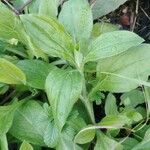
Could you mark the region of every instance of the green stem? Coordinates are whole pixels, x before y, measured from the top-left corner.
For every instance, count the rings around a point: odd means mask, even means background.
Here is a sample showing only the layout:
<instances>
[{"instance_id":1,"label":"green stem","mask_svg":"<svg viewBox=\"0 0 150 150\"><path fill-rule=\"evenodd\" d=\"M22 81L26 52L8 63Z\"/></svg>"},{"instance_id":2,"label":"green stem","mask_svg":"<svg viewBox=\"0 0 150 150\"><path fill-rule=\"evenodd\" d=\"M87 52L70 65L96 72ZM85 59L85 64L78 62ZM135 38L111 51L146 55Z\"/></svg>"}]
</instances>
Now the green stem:
<instances>
[{"instance_id":1,"label":"green stem","mask_svg":"<svg viewBox=\"0 0 150 150\"><path fill-rule=\"evenodd\" d=\"M85 78L83 75L83 87L82 94L84 94L80 97L85 106L87 110L92 123L95 124L95 120L93 108L92 104L87 97L87 93L86 86Z\"/></svg>"},{"instance_id":2,"label":"green stem","mask_svg":"<svg viewBox=\"0 0 150 150\"><path fill-rule=\"evenodd\" d=\"M3 150L8 150L8 146L6 134L5 134L1 136L0 141L0 149Z\"/></svg>"}]
</instances>

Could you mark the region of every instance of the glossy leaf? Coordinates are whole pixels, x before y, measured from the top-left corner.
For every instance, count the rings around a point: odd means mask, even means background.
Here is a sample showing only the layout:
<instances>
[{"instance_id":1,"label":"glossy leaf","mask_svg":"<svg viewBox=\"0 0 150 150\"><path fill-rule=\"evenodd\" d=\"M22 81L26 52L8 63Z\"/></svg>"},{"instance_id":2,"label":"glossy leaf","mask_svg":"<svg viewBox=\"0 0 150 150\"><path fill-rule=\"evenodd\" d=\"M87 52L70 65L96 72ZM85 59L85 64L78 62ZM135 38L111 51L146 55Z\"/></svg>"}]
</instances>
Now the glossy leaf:
<instances>
[{"instance_id":1,"label":"glossy leaf","mask_svg":"<svg viewBox=\"0 0 150 150\"><path fill-rule=\"evenodd\" d=\"M33 150L33 148L28 142L24 141L23 142L21 145L20 149L18 150Z\"/></svg>"},{"instance_id":2,"label":"glossy leaf","mask_svg":"<svg viewBox=\"0 0 150 150\"><path fill-rule=\"evenodd\" d=\"M25 140L26 141L30 143L38 145L45 146L44 140L45 132L48 126L50 126L52 118L49 117L41 106L35 101L25 101L22 105L22 106L17 109L15 114L14 119L10 132L13 136L23 141ZM46 134L48 134L47 132ZM50 132L49 134L51 134Z\"/></svg>"},{"instance_id":3,"label":"glossy leaf","mask_svg":"<svg viewBox=\"0 0 150 150\"><path fill-rule=\"evenodd\" d=\"M117 115L118 113L116 102L116 100L115 96L114 96L110 93L107 97L105 104L105 114L108 115Z\"/></svg>"},{"instance_id":4,"label":"glossy leaf","mask_svg":"<svg viewBox=\"0 0 150 150\"><path fill-rule=\"evenodd\" d=\"M0 82L10 84L25 84L26 82L26 78L24 73L16 66L10 62L2 58L0 58Z\"/></svg>"},{"instance_id":5,"label":"glossy leaf","mask_svg":"<svg viewBox=\"0 0 150 150\"><path fill-rule=\"evenodd\" d=\"M44 89L45 83L46 78L49 73L53 68L53 66L49 64L39 60L22 60L18 62L17 65L25 74L26 75L27 85L31 86L31 87L40 89Z\"/></svg>"},{"instance_id":6,"label":"glossy leaf","mask_svg":"<svg viewBox=\"0 0 150 150\"><path fill-rule=\"evenodd\" d=\"M59 16L59 21L64 25L67 30L73 37L75 41L80 41L84 39L88 39L90 36L92 29L93 25L92 12L88 2L86 1L88 0L70 0L66 2L65 2Z\"/></svg>"},{"instance_id":7,"label":"glossy leaf","mask_svg":"<svg viewBox=\"0 0 150 150\"><path fill-rule=\"evenodd\" d=\"M92 61L97 61L97 60L113 56L117 55L125 51L134 46L136 46L142 43L144 40L140 37L134 33L133 32L125 31L113 31L115 32L111 32L105 33L101 35L92 41L89 46L87 52L86 50L85 58L85 62Z\"/></svg>"},{"instance_id":8,"label":"glossy leaf","mask_svg":"<svg viewBox=\"0 0 150 150\"><path fill-rule=\"evenodd\" d=\"M46 87L45 85L47 95L50 103L52 107L52 110L54 118L56 124L59 128L61 130L64 125L69 114L72 109L73 106L78 99L81 93L82 87L82 80L81 76L78 71L74 70L68 70L70 69L64 70L58 69L56 68L50 72L46 80Z\"/></svg>"},{"instance_id":9,"label":"glossy leaf","mask_svg":"<svg viewBox=\"0 0 150 150\"><path fill-rule=\"evenodd\" d=\"M29 14L31 15L21 15L20 17L25 29L31 40L31 44L32 44L40 50L51 56L55 57L59 57L67 60L72 62L73 60L73 47L72 40L70 36L65 30L62 25L57 22L57 20L43 16L37 15L33 15Z\"/></svg>"},{"instance_id":10,"label":"glossy leaf","mask_svg":"<svg viewBox=\"0 0 150 150\"><path fill-rule=\"evenodd\" d=\"M143 44L137 47L134 47L130 49L122 54L109 58L99 61L97 68L97 79L99 79L99 80L96 85L93 89L91 93L98 90L99 89L102 91L121 92L126 92L136 88L137 87L143 84L149 86L149 84L145 82L148 78L148 76L150 73L149 63L150 59L149 58L150 54L149 47L150 49L150 45L146 44Z\"/></svg>"},{"instance_id":11,"label":"glossy leaf","mask_svg":"<svg viewBox=\"0 0 150 150\"><path fill-rule=\"evenodd\" d=\"M127 1L128 0L116 0L118 1L114 0L96 0L93 5L92 12L93 10L93 15L94 19L96 19L105 15L111 12L112 11L113 11L119 7L121 5Z\"/></svg>"}]
</instances>

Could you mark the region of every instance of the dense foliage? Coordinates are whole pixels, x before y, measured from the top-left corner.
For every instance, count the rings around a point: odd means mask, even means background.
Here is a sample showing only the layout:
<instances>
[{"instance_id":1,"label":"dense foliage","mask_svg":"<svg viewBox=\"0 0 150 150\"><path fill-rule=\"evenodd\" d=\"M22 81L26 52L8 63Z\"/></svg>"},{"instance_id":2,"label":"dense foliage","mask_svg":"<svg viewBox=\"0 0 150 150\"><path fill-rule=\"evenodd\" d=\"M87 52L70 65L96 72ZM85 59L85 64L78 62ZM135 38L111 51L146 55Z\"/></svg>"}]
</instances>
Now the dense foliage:
<instances>
[{"instance_id":1,"label":"dense foliage","mask_svg":"<svg viewBox=\"0 0 150 150\"><path fill-rule=\"evenodd\" d=\"M59 0L34 0L29 4L27 0L12 0L10 4L6 1L0 2L0 99L0 144L1 150L6 150L14 144L16 144L16 149L25 150L41 150L43 146L47 149L53 148L57 150L86 150L90 149L99 150L149 150L150 146L150 128L149 124L150 103L149 99L150 93L150 84L148 80L150 73L150 45L145 43L143 38L132 32L119 29L119 26L104 22L92 21L114 10L127 0L109 1L111 0L98 0L89 2L86 0L68 0L63 3ZM93 109L93 105L102 109L98 111Z\"/></svg>"}]
</instances>

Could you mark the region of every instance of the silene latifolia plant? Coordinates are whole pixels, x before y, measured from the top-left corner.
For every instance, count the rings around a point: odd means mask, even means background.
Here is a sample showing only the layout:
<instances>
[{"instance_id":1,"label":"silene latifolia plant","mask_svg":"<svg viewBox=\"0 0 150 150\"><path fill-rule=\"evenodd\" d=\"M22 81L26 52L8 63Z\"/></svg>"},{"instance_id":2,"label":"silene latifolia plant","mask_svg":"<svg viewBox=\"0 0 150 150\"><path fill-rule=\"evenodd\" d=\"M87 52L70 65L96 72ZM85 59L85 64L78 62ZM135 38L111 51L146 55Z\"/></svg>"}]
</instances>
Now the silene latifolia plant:
<instances>
[{"instance_id":1,"label":"silene latifolia plant","mask_svg":"<svg viewBox=\"0 0 150 150\"><path fill-rule=\"evenodd\" d=\"M116 9L119 5L123 4L126 0L112 1L108 4L108 0L96 0L93 4L85 0L68 0L63 3L58 0L34 0L30 3L26 0L12 0L11 3L5 0L0 2L0 99L0 142L1 150L11 150L12 146L16 145L15 149L26 150L42 150L42 146L46 149L67 150L86 150L90 149L99 150L148 150L150 147L150 126L148 125L150 108L149 100L150 84L148 80L150 73L150 45L143 43L145 40L133 32L120 30L117 25L113 25L107 22L98 22L93 25L94 20Z\"/></svg>"}]
</instances>

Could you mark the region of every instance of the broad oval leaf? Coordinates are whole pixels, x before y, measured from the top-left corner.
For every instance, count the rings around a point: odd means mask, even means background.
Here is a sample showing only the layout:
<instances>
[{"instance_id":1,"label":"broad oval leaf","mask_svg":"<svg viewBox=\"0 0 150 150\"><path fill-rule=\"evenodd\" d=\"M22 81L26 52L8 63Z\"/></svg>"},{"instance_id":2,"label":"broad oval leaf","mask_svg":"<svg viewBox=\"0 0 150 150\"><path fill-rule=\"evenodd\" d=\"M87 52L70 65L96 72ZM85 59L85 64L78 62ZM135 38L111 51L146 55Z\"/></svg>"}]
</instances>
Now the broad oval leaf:
<instances>
[{"instance_id":1,"label":"broad oval leaf","mask_svg":"<svg viewBox=\"0 0 150 150\"><path fill-rule=\"evenodd\" d=\"M127 1L128 0L96 0L93 5L92 10L94 19L96 19L105 15L116 9L121 5Z\"/></svg>"},{"instance_id":2,"label":"broad oval leaf","mask_svg":"<svg viewBox=\"0 0 150 150\"><path fill-rule=\"evenodd\" d=\"M143 44L137 47L134 47L130 49L122 54L109 58L99 61L97 68L97 77L99 80L95 87L93 88L92 92L97 91L95 90L99 89L102 91L121 92L126 92L136 88L137 87L144 84L145 85L149 86L149 84L144 82L145 81L148 79L148 75L150 74L150 69L149 65L150 61L149 56L150 58L150 53L149 48L150 50L150 45L148 44Z\"/></svg>"},{"instance_id":3,"label":"broad oval leaf","mask_svg":"<svg viewBox=\"0 0 150 150\"><path fill-rule=\"evenodd\" d=\"M71 69L63 70L59 69L55 68L57 69L53 69L49 74L46 80L46 84L45 86L47 95L50 103L52 107L53 117L54 115L54 120L56 124L59 128L61 130L64 125L69 114L72 109L73 106L78 99L81 93L82 89L82 78L80 74L77 70L69 70Z\"/></svg>"},{"instance_id":4,"label":"broad oval leaf","mask_svg":"<svg viewBox=\"0 0 150 150\"><path fill-rule=\"evenodd\" d=\"M0 58L0 82L10 84L25 84L26 82L26 78L24 73L16 66L10 62L2 58Z\"/></svg>"},{"instance_id":5,"label":"broad oval leaf","mask_svg":"<svg viewBox=\"0 0 150 150\"><path fill-rule=\"evenodd\" d=\"M88 2L86 1L88 0L70 0L66 2L65 2L59 16L59 21L64 25L67 30L73 37L76 42L80 41L84 39L88 39L90 37L93 25L93 23L92 12Z\"/></svg>"},{"instance_id":6,"label":"broad oval leaf","mask_svg":"<svg viewBox=\"0 0 150 150\"><path fill-rule=\"evenodd\" d=\"M51 65L45 62L38 60L22 60L18 62L17 65L25 74L26 75L27 85L28 85L34 88L40 89L44 89L45 83L46 78L49 73L53 68L54 66Z\"/></svg>"},{"instance_id":7,"label":"broad oval leaf","mask_svg":"<svg viewBox=\"0 0 150 150\"><path fill-rule=\"evenodd\" d=\"M31 40L31 43L36 47L47 54L54 57L59 57L67 60L72 62L73 60L73 53L74 47L72 43L72 39L68 33L65 30L62 25L57 22L57 20L43 16L39 15L33 15L29 14L31 15L21 15L20 17L25 29Z\"/></svg>"},{"instance_id":8,"label":"broad oval leaf","mask_svg":"<svg viewBox=\"0 0 150 150\"><path fill-rule=\"evenodd\" d=\"M42 146L44 146L46 145L44 141L45 132L49 125L50 127L52 118L49 117L46 112L40 105L38 102L31 100L29 101L25 101L16 111L14 117L13 123L9 132L15 137L23 141L25 140L26 141L30 143ZM47 132L46 134L48 134ZM51 134L50 132L49 134Z\"/></svg>"},{"instance_id":9,"label":"broad oval leaf","mask_svg":"<svg viewBox=\"0 0 150 150\"><path fill-rule=\"evenodd\" d=\"M117 55L125 51L134 46L136 46L140 44L145 40L143 39L136 34L132 32L126 31L113 31L115 32L111 32L105 33L101 35L97 38L91 42L86 53L85 58L85 62L92 61L97 61L97 60L113 56Z\"/></svg>"},{"instance_id":10,"label":"broad oval leaf","mask_svg":"<svg viewBox=\"0 0 150 150\"><path fill-rule=\"evenodd\" d=\"M23 142L21 145L20 149L18 150L33 150L33 148L28 142L24 141Z\"/></svg>"}]
</instances>

